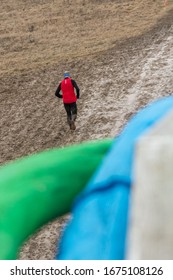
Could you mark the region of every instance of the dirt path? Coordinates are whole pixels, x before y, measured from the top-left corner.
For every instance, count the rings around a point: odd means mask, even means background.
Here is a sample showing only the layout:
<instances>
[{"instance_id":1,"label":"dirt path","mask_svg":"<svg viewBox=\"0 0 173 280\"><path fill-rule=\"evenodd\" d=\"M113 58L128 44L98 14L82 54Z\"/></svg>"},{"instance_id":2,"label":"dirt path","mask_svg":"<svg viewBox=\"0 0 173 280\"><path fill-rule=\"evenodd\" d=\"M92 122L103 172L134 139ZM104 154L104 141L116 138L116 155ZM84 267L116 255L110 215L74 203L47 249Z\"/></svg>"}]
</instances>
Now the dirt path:
<instances>
[{"instance_id":1,"label":"dirt path","mask_svg":"<svg viewBox=\"0 0 173 280\"><path fill-rule=\"evenodd\" d=\"M45 117L43 116L45 111L41 105L42 111L42 117L36 125L41 127L47 123L51 125L51 130L46 132L48 136L50 132L50 141L42 141L40 147L37 142L37 149L42 146L42 149L52 146L62 146L91 139L98 139L116 136L134 113L152 101L160 97L169 95L173 93L173 30L173 26L169 25L161 26L155 31L136 40L132 40L125 44L104 54L100 57L92 61L79 62L80 73L77 77L81 82L81 98L78 103L79 111L79 115L77 123L77 130L75 132L70 132L66 124L66 119L64 113L64 109L61 103L52 104ZM55 252L56 243L66 218L65 217L48 225L32 238L28 242L24 247L20 256L21 259L53 259ZM50 78L50 84L55 77L56 71L54 68L51 73L45 73L47 79ZM57 113L57 104L59 104L56 121L52 122L52 111ZM42 137L41 129L38 140ZM45 96L46 100L50 100L50 97ZM47 85L49 92L51 86ZM43 79L42 85L45 84ZM32 132L34 136L34 130Z\"/></svg>"}]
</instances>

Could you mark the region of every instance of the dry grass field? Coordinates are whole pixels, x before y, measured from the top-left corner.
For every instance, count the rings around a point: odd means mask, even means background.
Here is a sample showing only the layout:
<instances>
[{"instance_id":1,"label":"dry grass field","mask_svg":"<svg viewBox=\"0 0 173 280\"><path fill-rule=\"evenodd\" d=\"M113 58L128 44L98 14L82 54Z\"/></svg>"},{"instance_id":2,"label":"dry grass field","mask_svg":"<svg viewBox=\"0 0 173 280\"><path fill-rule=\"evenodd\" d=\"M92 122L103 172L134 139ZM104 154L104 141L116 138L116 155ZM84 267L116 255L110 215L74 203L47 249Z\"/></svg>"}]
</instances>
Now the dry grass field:
<instances>
[{"instance_id":1,"label":"dry grass field","mask_svg":"<svg viewBox=\"0 0 173 280\"><path fill-rule=\"evenodd\" d=\"M2 0L0 14L0 75L7 74L14 74L19 71L34 71L35 69L46 68L53 64L57 65L63 61L73 61L77 58L83 58L104 51L116 46L117 43L132 37L138 36L151 29L162 17L165 13L173 7L173 2L170 0L165 9L163 0L147 0L143 1L135 0L128 0L124 1L118 0L51 0L48 1L44 0L31 1L13 0L6 1Z\"/></svg>"},{"instance_id":2,"label":"dry grass field","mask_svg":"<svg viewBox=\"0 0 173 280\"><path fill-rule=\"evenodd\" d=\"M69 145L87 140L116 136L134 113L155 99L172 94L173 90L173 0L168 0L166 6L162 0L13 0L1 0L0 15L0 134L0 164L47 149ZM61 232L62 225L67 219L63 217L46 226L29 240L22 249L19 258L24 259L54 259L57 241ZM54 93L59 82L63 77L64 70L69 70L81 89L81 97L78 101L78 111L77 128L75 132L69 131L63 106L62 101L54 97Z\"/></svg>"}]
</instances>

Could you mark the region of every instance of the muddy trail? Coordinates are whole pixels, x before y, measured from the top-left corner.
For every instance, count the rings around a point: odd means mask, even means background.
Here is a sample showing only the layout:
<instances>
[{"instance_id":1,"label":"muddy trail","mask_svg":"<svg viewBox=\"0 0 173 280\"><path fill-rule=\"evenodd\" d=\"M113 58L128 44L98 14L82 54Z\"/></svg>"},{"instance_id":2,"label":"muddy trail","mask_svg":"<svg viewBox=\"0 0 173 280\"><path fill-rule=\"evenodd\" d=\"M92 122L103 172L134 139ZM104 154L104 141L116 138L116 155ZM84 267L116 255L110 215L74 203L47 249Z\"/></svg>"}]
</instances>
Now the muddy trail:
<instances>
[{"instance_id":1,"label":"muddy trail","mask_svg":"<svg viewBox=\"0 0 173 280\"><path fill-rule=\"evenodd\" d=\"M68 63L68 69L71 73L73 78L77 81L81 90L81 97L78 101L78 117L76 123L77 127L76 131L70 131L66 121L66 117L62 101L53 95L64 71L67 67L66 63L62 64L57 68L53 67L42 71L36 71L25 74L6 76L2 77L0 81L1 90L0 101L1 106L0 111L0 125L1 133L0 144L1 148L0 155L0 163L3 164L9 161L47 149L55 147L61 147L88 140L97 139L102 139L108 137L114 137L119 134L124 126L135 113L149 103L161 97L173 94L173 36L172 11L165 18L158 23L153 29L139 37L133 38L116 45L114 48L91 57L82 58ZM67 217L63 217L46 226L27 241L20 254L20 259L53 259L55 254L55 250L59 236Z\"/></svg>"}]
</instances>

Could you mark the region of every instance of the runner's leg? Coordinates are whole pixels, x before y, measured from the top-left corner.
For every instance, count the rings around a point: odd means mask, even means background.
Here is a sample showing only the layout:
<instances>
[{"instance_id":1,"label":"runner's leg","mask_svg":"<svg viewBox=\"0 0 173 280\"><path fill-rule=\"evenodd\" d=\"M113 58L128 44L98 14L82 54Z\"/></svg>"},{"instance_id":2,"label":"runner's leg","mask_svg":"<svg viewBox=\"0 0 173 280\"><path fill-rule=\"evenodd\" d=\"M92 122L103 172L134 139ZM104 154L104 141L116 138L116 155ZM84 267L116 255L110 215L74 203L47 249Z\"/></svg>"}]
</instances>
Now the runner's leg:
<instances>
[{"instance_id":1,"label":"runner's leg","mask_svg":"<svg viewBox=\"0 0 173 280\"><path fill-rule=\"evenodd\" d=\"M75 121L77 117L77 106L76 102L72 103L71 104L71 108L72 120Z\"/></svg>"},{"instance_id":2,"label":"runner's leg","mask_svg":"<svg viewBox=\"0 0 173 280\"><path fill-rule=\"evenodd\" d=\"M71 108L70 104L66 103L64 103L64 105L67 115L67 121L69 125L71 124L72 116L71 112Z\"/></svg>"},{"instance_id":3,"label":"runner's leg","mask_svg":"<svg viewBox=\"0 0 173 280\"><path fill-rule=\"evenodd\" d=\"M77 107L76 102L74 102L70 104L71 114L72 118L71 116L71 124L70 128L73 130L77 129L76 128L75 123L75 121L77 117Z\"/></svg>"}]
</instances>

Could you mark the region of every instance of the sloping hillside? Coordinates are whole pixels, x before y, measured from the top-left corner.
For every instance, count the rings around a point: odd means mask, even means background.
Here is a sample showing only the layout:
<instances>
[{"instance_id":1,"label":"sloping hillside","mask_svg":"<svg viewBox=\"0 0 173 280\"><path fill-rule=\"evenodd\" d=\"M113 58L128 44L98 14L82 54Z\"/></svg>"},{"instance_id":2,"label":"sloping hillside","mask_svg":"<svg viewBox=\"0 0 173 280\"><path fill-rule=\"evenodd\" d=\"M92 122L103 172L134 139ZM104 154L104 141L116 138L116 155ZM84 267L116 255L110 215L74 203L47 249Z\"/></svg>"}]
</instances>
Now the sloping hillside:
<instances>
[{"instance_id":1,"label":"sloping hillside","mask_svg":"<svg viewBox=\"0 0 173 280\"><path fill-rule=\"evenodd\" d=\"M0 49L1 56L0 61L1 67L0 72L1 76L5 73L10 74L25 70L25 72L38 70L46 68L53 64L59 69L59 63L65 62L68 63L69 61L74 62L74 60L94 54L98 55L98 52L104 51L116 46L117 42L136 36L147 31L154 26L157 22L173 5L172 1L168 0L168 6L164 7L164 0L153 1L149 0L144 1L132 0L121 1L121 0L61 0L53 1L39 0L35 1L9 0L10 1L1 0L0 35L1 44Z\"/></svg>"},{"instance_id":2,"label":"sloping hillside","mask_svg":"<svg viewBox=\"0 0 173 280\"><path fill-rule=\"evenodd\" d=\"M164 1L143 1L131 0L127 1L81 0L33 1L11 0L7 2L2 0L0 23L0 61L1 65L0 92L0 128L1 132L0 143L0 163L2 164L11 160L43 150L54 147L59 147L92 139L99 139L116 135L120 132L123 126L135 112L150 102L161 96L170 95L173 91L173 80L172 76L173 68L173 27L172 23L173 15L173 4L170 0L165 8ZM54 93L59 82L63 77L63 72L68 69L78 83L81 89L81 98L78 102L79 113L77 123L77 131L71 132L68 128L62 102L54 97ZM47 226L27 243L23 249L20 258L25 259L50 259L54 257L55 245L65 218L61 218Z\"/></svg>"}]
</instances>

